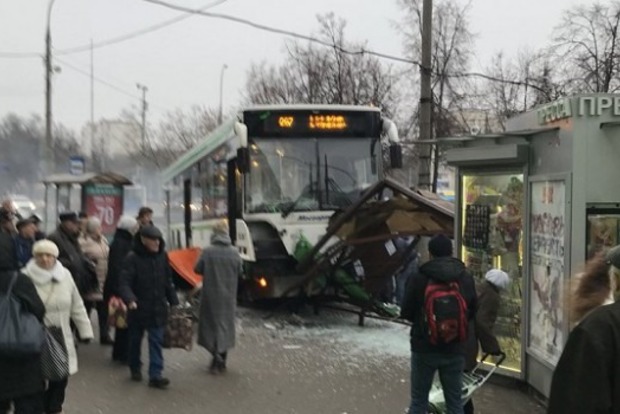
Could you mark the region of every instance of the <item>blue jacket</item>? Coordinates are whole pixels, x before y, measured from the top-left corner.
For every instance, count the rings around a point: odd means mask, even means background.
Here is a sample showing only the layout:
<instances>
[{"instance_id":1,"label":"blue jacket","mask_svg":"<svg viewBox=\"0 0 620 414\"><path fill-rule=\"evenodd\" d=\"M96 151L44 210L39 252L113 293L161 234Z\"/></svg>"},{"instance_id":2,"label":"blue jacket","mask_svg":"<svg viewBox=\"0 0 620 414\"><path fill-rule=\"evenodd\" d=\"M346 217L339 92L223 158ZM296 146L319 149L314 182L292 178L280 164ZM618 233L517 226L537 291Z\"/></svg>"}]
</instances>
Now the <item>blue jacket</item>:
<instances>
[{"instance_id":1,"label":"blue jacket","mask_svg":"<svg viewBox=\"0 0 620 414\"><path fill-rule=\"evenodd\" d=\"M30 239L26 239L17 234L14 240L18 264L19 268L24 267L33 256L32 251L33 245L35 241Z\"/></svg>"}]
</instances>

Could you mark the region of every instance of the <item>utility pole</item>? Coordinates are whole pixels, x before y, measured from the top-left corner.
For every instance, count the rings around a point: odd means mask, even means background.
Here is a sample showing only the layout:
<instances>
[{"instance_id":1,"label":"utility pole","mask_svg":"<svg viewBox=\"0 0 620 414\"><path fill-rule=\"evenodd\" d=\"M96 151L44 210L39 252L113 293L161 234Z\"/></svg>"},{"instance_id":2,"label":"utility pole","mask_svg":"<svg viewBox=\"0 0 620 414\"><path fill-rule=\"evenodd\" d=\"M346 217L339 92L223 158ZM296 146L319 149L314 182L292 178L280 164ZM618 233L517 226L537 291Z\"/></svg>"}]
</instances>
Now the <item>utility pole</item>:
<instances>
[{"instance_id":1,"label":"utility pole","mask_svg":"<svg viewBox=\"0 0 620 414\"><path fill-rule=\"evenodd\" d=\"M421 59L420 73L421 79L420 110L419 133L419 139L427 142L432 139L432 91L431 86L432 64L432 0L423 0ZM430 189L431 185L430 177L431 163L432 145L421 145L419 160L418 181L419 187L423 189Z\"/></svg>"},{"instance_id":2,"label":"utility pole","mask_svg":"<svg viewBox=\"0 0 620 414\"><path fill-rule=\"evenodd\" d=\"M227 64L223 64L220 74L220 93L218 120L218 124L220 125L222 124L223 112L223 89L224 71L228 68Z\"/></svg>"},{"instance_id":3,"label":"utility pole","mask_svg":"<svg viewBox=\"0 0 620 414\"><path fill-rule=\"evenodd\" d=\"M141 123L142 121L141 129L142 151L146 151L146 113L148 106L146 99L146 93L149 89L147 87L139 83L135 84L142 93L142 102Z\"/></svg>"},{"instance_id":4,"label":"utility pole","mask_svg":"<svg viewBox=\"0 0 620 414\"><path fill-rule=\"evenodd\" d=\"M47 17L46 36L45 41L46 45L45 64L46 83L45 86L45 119L46 123L45 140L45 161L46 163L45 174L48 175L52 174L55 170L54 154L53 149L52 124L52 86L51 82L52 72L51 30L50 27L51 12L55 0L50 0L48 7Z\"/></svg>"},{"instance_id":5,"label":"utility pole","mask_svg":"<svg viewBox=\"0 0 620 414\"><path fill-rule=\"evenodd\" d=\"M90 133L91 157L93 161L96 159L97 155L101 158L98 161L98 168L101 173L105 170L104 163L103 145L98 145L95 138L94 110L94 59L93 42L91 37L90 60ZM99 154L97 154L98 150L101 150Z\"/></svg>"}]
</instances>

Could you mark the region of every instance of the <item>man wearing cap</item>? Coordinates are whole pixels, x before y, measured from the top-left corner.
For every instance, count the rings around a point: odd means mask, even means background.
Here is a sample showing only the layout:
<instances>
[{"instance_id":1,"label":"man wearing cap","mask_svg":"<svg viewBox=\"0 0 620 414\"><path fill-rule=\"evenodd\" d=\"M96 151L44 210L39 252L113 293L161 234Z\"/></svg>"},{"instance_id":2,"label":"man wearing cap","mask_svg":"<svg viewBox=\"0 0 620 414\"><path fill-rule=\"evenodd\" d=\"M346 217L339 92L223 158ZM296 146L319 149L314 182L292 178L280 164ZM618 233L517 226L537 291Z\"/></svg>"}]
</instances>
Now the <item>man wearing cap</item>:
<instances>
[{"instance_id":1,"label":"man wearing cap","mask_svg":"<svg viewBox=\"0 0 620 414\"><path fill-rule=\"evenodd\" d=\"M0 208L0 271L10 271L19 269L14 239L14 231L13 233L14 226L12 213L4 208Z\"/></svg>"},{"instance_id":2,"label":"man wearing cap","mask_svg":"<svg viewBox=\"0 0 620 414\"><path fill-rule=\"evenodd\" d=\"M36 241L41 240L46 238L45 232L41 230L42 219L35 213L30 216L29 219L30 220L34 223L36 227L35 238Z\"/></svg>"},{"instance_id":3,"label":"man wearing cap","mask_svg":"<svg viewBox=\"0 0 620 414\"><path fill-rule=\"evenodd\" d=\"M35 236L37 228L34 222L29 219L22 219L18 221L16 225L18 233L15 238L15 242L18 264L20 268L24 267L33 256L32 250L35 240Z\"/></svg>"},{"instance_id":4,"label":"man wearing cap","mask_svg":"<svg viewBox=\"0 0 620 414\"><path fill-rule=\"evenodd\" d=\"M443 235L436 235L429 242L427 246L432 259L419 268L418 273L413 276L407 285L401 312L402 317L412 322L411 339L412 362L411 367L411 403L408 414L425 414L428 409L428 399L435 372L439 371L448 414L463 414L462 391L462 374L465 362L465 342L431 343L424 310L425 304L426 287L430 282L449 285L454 282L458 283L459 291L467 306L467 316L469 324L473 324L477 303L475 285L471 274L467 271L463 262L452 257L453 251L451 239Z\"/></svg>"},{"instance_id":5,"label":"man wearing cap","mask_svg":"<svg viewBox=\"0 0 620 414\"><path fill-rule=\"evenodd\" d=\"M48 239L54 242L57 246L59 250L58 260L69 270L83 298L93 289L92 283L96 283L96 275L93 276L86 266L87 264L78 240L80 232L80 221L77 213L72 211L70 212L64 212L59 215L60 223L55 231L48 236Z\"/></svg>"},{"instance_id":6,"label":"man wearing cap","mask_svg":"<svg viewBox=\"0 0 620 414\"><path fill-rule=\"evenodd\" d=\"M168 315L168 304L175 307L179 303L172 280L172 272L165 249L162 233L154 226L144 226L141 230L132 250L124 261L120 276L119 291L121 297L128 307L129 351L129 364L132 381L142 381L141 345L145 330L148 334L149 354L149 386L162 389L169 385L169 380L162 376L164 362L162 351L163 337Z\"/></svg>"},{"instance_id":7,"label":"man wearing cap","mask_svg":"<svg viewBox=\"0 0 620 414\"><path fill-rule=\"evenodd\" d=\"M608 277L606 285L607 294L599 297L602 303L587 313L570 333L553 375L547 411L548 414L618 413L620 413L620 332L620 301L616 301L620 295L620 245L609 250L597 271L592 274L600 281ZM589 291L588 294L594 296L597 292ZM586 267L586 274L593 269Z\"/></svg>"}]
</instances>

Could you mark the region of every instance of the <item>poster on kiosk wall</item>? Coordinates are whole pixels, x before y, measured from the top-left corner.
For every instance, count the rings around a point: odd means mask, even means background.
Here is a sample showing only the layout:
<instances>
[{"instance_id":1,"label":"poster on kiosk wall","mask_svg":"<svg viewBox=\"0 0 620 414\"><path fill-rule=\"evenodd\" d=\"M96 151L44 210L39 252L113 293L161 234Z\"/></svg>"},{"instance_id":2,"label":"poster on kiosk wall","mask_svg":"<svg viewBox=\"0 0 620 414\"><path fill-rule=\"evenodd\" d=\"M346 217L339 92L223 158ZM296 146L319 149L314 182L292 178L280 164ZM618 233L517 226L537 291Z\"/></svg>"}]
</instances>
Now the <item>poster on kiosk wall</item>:
<instances>
[{"instance_id":1,"label":"poster on kiosk wall","mask_svg":"<svg viewBox=\"0 0 620 414\"><path fill-rule=\"evenodd\" d=\"M123 187L110 184L88 184L83 190L85 211L89 217L96 217L100 219L102 226L102 231L104 235L109 236L113 235L116 229L116 225L122 213L123 203Z\"/></svg>"},{"instance_id":2,"label":"poster on kiosk wall","mask_svg":"<svg viewBox=\"0 0 620 414\"><path fill-rule=\"evenodd\" d=\"M531 182L530 271L530 287L529 350L544 361L551 363L555 366L561 354L564 342L563 291L564 287L565 251L565 182L561 180L551 181Z\"/></svg>"}]
</instances>

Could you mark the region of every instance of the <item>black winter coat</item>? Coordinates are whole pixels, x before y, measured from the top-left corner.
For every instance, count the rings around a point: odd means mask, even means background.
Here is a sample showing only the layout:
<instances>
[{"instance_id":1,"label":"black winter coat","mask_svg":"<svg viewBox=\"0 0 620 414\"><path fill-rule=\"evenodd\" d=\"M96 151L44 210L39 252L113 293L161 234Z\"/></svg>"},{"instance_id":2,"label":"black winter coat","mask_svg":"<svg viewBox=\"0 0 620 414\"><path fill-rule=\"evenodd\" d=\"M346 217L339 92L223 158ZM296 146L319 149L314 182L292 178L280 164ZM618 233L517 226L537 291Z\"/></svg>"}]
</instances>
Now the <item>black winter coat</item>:
<instances>
[{"instance_id":1,"label":"black winter coat","mask_svg":"<svg viewBox=\"0 0 620 414\"><path fill-rule=\"evenodd\" d=\"M412 322L411 335L411 346L412 352L425 353L464 353L464 343L457 343L434 345L430 343L424 320L424 306L425 290L430 278L440 281L446 282L459 281L461 293L468 306L468 315L469 323L472 324L475 317L477 302L474 280L465 267L462 261L452 257L433 258L420 267L418 272L408 281L400 316Z\"/></svg>"},{"instance_id":2,"label":"black winter coat","mask_svg":"<svg viewBox=\"0 0 620 414\"><path fill-rule=\"evenodd\" d=\"M6 232L0 230L0 271L10 271L18 269L18 265L16 249L15 245L14 236Z\"/></svg>"},{"instance_id":3,"label":"black winter coat","mask_svg":"<svg viewBox=\"0 0 620 414\"><path fill-rule=\"evenodd\" d=\"M132 250L124 261L120 277L120 296L126 304L137 302L137 309L128 311L128 324L138 323L146 327L161 327L166 324L168 313L168 304L173 306L179 303L173 283L172 272L164 246L163 240L160 241L160 250L155 253L148 251L141 241L137 240Z\"/></svg>"},{"instance_id":4,"label":"black winter coat","mask_svg":"<svg viewBox=\"0 0 620 414\"><path fill-rule=\"evenodd\" d=\"M41 369L41 362L39 356L30 356L27 358L5 358L0 355L0 400L8 400L44 391L44 381ZM32 281L27 276L20 274L17 279L13 288L12 294L22 303L23 309L35 315L38 319L42 321L45 313L45 306L40 298ZM8 289L13 272L0 272L0 293L5 294Z\"/></svg>"},{"instance_id":5,"label":"black winter coat","mask_svg":"<svg viewBox=\"0 0 620 414\"><path fill-rule=\"evenodd\" d=\"M79 290L82 295L86 294L92 287L92 279L93 275L88 271L83 253L79 244L77 235L70 235L62 226L58 226L57 230L48 236L48 239L54 242L57 246L59 250L59 255L58 259L65 268L69 270Z\"/></svg>"},{"instance_id":6,"label":"black winter coat","mask_svg":"<svg viewBox=\"0 0 620 414\"><path fill-rule=\"evenodd\" d=\"M548 414L620 414L620 301L596 309L577 325L570 334L553 376L547 411Z\"/></svg>"},{"instance_id":7,"label":"black winter coat","mask_svg":"<svg viewBox=\"0 0 620 414\"><path fill-rule=\"evenodd\" d=\"M133 245L133 236L129 231L122 229L117 229L110 247L108 262L108 270L104 286L104 299L107 303L112 296L120 296L119 290L120 276L124 261L127 255L131 252Z\"/></svg>"}]
</instances>

